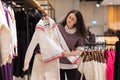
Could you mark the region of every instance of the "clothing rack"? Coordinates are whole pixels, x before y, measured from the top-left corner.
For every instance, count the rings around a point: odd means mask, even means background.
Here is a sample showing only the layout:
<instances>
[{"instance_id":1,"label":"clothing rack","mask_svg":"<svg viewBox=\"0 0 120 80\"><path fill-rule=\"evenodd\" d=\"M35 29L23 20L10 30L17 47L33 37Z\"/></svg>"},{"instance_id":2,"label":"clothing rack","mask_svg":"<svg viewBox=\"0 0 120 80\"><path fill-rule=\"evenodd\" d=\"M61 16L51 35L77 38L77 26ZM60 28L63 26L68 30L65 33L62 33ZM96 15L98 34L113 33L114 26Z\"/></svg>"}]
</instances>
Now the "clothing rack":
<instances>
[{"instance_id":1,"label":"clothing rack","mask_svg":"<svg viewBox=\"0 0 120 80\"><path fill-rule=\"evenodd\" d=\"M92 45L93 46L100 45L105 46L103 45L108 46L115 46L115 44L111 44L99 43L91 43L89 44L83 44L86 46Z\"/></svg>"},{"instance_id":2,"label":"clothing rack","mask_svg":"<svg viewBox=\"0 0 120 80\"><path fill-rule=\"evenodd\" d=\"M101 43L88 43L90 44L85 44L83 45L89 49L95 49L95 47L100 47L104 49L108 46L115 46L115 44L111 44Z\"/></svg>"},{"instance_id":3,"label":"clothing rack","mask_svg":"<svg viewBox=\"0 0 120 80\"><path fill-rule=\"evenodd\" d=\"M46 10L42 10L44 9L38 4L36 0L28 0L29 3L35 7L46 15L49 15L44 11Z\"/></svg>"},{"instance_id":4,"label":"clothing rack","mask_svg":"<svg viewBox=\"0 0 120 80\"><path fill-rule=\"evenodd\" d=\"M36 0L3 0L4 2L9 4L13 6L15 8L26 8L26 6L29 8L36 8L40 11L44 13L46 15L48 15L45 11L39 4ZM18 7L18 5L19 5L19 6Z\"/></svg>"},{"instance_id":5,"label":"clothing rack","mask_svg":"<svg viewBox=\"0 0 120 80\"><path fill-rule=\"evenodd\" d=\"M20 9L24 8L26 13L29 13L28 12L29 7L30 8L38 9L40 11L44 14L47 15L47 14L42 8L36 1L37 0L3 0L3 3L4 1L7 5L11 5L13 9ZM26 19L27 17L26 21L27 19L26 23L26 27L25 27L27 30L27 45L29 45L29 37L30 37L28 33L29 32L28 27L29 27L28 20L28 14L27 14ZM28 79L26 80L30 80L30 76L29 78L30 75L28 74L30 70L27 70L27 77ZM20 5L20 7L17 7L17 5ZM15 2L16 4L16 5L12 3Z\"/></svg>"}]
</instances>

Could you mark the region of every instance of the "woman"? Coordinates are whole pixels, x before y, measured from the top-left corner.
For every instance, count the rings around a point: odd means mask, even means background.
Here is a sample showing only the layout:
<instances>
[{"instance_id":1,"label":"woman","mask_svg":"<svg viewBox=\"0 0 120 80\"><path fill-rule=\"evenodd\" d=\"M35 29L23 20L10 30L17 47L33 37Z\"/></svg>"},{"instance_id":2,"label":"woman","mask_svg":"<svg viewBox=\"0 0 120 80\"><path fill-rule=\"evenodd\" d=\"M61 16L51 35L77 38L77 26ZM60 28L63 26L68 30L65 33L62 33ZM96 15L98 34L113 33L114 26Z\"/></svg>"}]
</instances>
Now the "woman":
<instances>
[{"instance_id":1,"label":"woman","mask_svg":"<svg viewBox=\"0 0 120 80\"><path fill-rule=\"evenodd\" d=\"M77 64L73 64L69 61L67 57L72 56L80 55L82 53L83 49L83 43L84 39L86 36L86 29L83 18L82 13L81 15L80 11L76 10L73 10L69 12L65 18L58 26L59 29L68 47L70 51L66 50L64 53L62 58L60 58L60 76L61 80L65 80L65 75L66 73L67 80L77 80L77 72L78 74L77 68Z\"/></svg>"}]
</instances>

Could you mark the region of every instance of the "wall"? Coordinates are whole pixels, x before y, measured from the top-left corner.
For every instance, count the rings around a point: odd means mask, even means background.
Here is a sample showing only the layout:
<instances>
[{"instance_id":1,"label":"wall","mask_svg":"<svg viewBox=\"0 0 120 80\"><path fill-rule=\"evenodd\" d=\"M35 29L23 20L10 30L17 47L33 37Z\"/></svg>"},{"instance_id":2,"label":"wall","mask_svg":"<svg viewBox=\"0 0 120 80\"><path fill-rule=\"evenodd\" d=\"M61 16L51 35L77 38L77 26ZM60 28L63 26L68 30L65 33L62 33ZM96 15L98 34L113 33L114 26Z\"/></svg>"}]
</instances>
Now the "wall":
<instances>
[{"instance_id":1,"label":"wall","mask_svg":"<svg viewBox=\"0 0 120 80\"><path fill-rule=\"evenodd\" d=\"M50 0L52 5L55 9L55 13L56 21L59 22L65 17L70 10L75 9L79 10L79 0Z\"/></svg>"},{"instance_id":2,"label":"wall","mask_svg":"<svg viewBox=\"0 0 120 80\"><path fill-rule=\"evenodd\" d=\"M108 24L107 26L108 21L107 10L107 6L104 6L96 7L96 2L81 2L80 5L80 10L83 15L85 23L87 27L90 27L91 32L96 34L97 35L102 35L104 32L105 31L107 30ZM92 24L93 19L94 20L98 23L96 24Z\"/></svg>"},{"instance_id":3,"label":"wall","mask_svg":"<svg viewBox=\"0 0 120 80\"><path fill-rule=\"evenodd\" d=\"M117 30L119 29L120 31L120 5L112 5L108 6L108 24L110 29Z\"/></svg>"}]
</instances>

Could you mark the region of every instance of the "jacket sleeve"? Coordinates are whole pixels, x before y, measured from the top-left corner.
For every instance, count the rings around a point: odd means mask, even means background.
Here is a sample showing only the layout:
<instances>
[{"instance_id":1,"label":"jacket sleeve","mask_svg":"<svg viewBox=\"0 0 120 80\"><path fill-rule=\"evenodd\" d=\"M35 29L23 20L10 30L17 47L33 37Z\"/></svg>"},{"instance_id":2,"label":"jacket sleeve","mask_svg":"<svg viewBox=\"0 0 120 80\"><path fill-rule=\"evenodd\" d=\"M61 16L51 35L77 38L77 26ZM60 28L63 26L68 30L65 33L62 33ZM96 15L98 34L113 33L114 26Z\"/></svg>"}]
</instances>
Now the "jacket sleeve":
<instances>
[{"instance_id":1,"label":"jacket sleeve","mask_svg":"<svg viewBox=\"0 0 120 80\"><path fill-rule=\"evenodd\" d=\"M25 56L24 65L24 69L28 69L29 65L29 63L33 54L33 52L39 40L38 33L39 35L38 30L36 30L33 35L32 39L29 45Z\"/></svg>"}]
</instances>

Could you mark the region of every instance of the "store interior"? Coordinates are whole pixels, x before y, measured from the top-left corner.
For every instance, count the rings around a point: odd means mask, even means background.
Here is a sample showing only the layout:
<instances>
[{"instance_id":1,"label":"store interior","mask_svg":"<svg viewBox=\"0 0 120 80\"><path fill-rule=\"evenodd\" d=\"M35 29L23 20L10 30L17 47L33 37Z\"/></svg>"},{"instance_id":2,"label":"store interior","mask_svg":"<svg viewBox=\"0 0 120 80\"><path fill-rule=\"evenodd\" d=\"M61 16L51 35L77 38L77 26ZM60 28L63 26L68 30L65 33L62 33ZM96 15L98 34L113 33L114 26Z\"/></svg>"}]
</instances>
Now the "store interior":
<instances>
[{"instance_id":1,"label":"store interior","mask_svg":"<svg viewBox=\"0 0 120 80\"><path fill-rule=\"evenodd\" d=\"M66 15L70 10L74 9L78 10L82 13L84 20L88 33L87 37L84 44L85 49L95 49L99 50L104 49L102 50L109 49L115 49L115 44L118 40L118 38L116 36L117 31L120 30L120 1L118 0L0 0L7 5L10 5L13 9L15 13L16 20L16 24L18 33L17 32L18 44L18 53L17 57L13 59L13 64L14 62L13 68L16 68L14 69L13 70L14 80L30 80L29 74L31 73L28 71L25 74L22 70L22 67L24 67L18 64L23 64L25 53L30 42L35 29L34 30L35 26L39 20L43 15L47 15L53 19L57 23L59 23ZM36 15L36 10L39 14ZM30 67L30 71L31 71L32 67ZM33 61L30 62L33 63ZM23 39L25 40L20 40ZM22 43L23 45L20 44ZM24 54L19 54L22 53Z\"/></svg>"}]
</instances>

